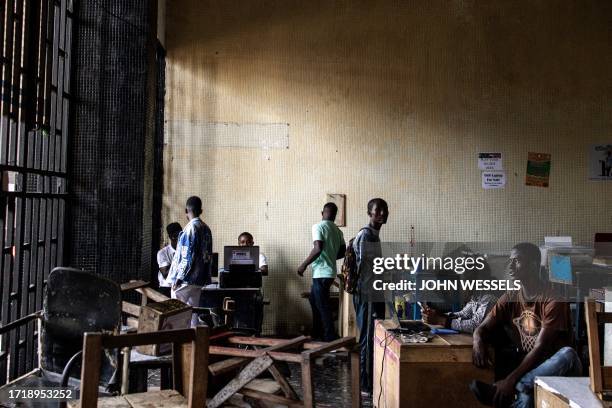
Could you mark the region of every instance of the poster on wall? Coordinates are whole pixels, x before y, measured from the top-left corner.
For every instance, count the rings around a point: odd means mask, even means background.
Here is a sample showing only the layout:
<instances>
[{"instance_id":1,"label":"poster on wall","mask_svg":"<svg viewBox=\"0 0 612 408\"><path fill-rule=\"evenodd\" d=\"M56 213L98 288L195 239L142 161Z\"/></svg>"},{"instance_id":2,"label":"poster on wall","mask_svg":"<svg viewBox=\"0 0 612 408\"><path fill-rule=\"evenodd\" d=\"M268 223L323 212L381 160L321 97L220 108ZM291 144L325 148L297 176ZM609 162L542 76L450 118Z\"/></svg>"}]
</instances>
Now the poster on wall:
<instances>
[{"instance_id":1,"label":"poster on wall","mask_svg":"<svg viewBox=\"0 0 612 408\"><path fill-rule=\"evenodd\" d=\"M478 153L478 166L480 170L495 171L499 171L503 170L502 159L502 153Z\"/></svg>"},{"instance_id":2,"label":"poster on wall","mask_svg":"<svg viewBox=\"0 0 612 408\"><path fill-rule=\"evenodd\" d=\"M589 180L608 181L612 181L612 142L607 144L603 144L591 145L589 153Z\"/></svg>"},{"instance_id":3,"label":"poster on wall","mask_svg":"<svg viewBox=\"0 0 612 408\"><path fill-rule=\"evenodd\" d=\"M549 186L549 180L551 164L551 155L546 153L538 153L528 152L528 159L526 177L526 185L530 186L545 187L545 188Z\"/></svg>"},{"instance_id":4,"label":"poster on wall","mask_svg":"<svg viewBox=\"0 0 612 408\"><path fill-rule=\"evenodd\" d=\"M482 172L482 189L504 189L506 182L505 172L501 171L496 172Z\"/></svg>"}]
</instances>

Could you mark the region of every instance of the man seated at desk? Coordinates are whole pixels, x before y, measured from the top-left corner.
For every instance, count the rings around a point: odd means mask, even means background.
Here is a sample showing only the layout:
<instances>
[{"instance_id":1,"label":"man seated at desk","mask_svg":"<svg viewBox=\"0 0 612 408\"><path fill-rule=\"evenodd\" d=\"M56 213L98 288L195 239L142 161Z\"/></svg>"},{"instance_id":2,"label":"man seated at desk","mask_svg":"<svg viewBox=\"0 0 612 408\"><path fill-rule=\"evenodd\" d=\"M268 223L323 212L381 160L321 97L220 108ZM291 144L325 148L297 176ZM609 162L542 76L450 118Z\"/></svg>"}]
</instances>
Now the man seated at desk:
<instances>
[{"instance_id":1,"label":"man seated at desk","mask_svg":"<svg viewBox=\"0 0 612 408\"><path fill-rule=\"evenodd\" d=\"M560 302L552 293L549 284L540 275L540 249L531 243L519 243L512 250L506 267L511 279L520 281L521 290L510 291L500 298L482 324L475 330L473 340L473 361L476 366L483 367L488 364L487 346L507 333L509 337L516 355L511 357L507 355L496 355L497 359L496 364L515 362L519 364L506 376L492 385L477 381L473 381L470 387L481 403L491 406L533 407L534 403L533 389L535 376L578 376L582 374L581 362L575 350L571 348L572 338L569 303Z\"/></svg>"},{"instance_id":2,"label":"man seated at desk","mask_svg":"<svg viewBox=\"0 0 612 408\"><path fill-rule=\"evenodd\" d=\"M252 235L248 232L244 232L239 235L238 240L238 246L254 246L254 240ZM262 276L268 276L268 271L267 258L260 250L259 255L259 269L261 272Z\"/></svg>"},{"instance_id":3,"label":"man seated at desk","mask_svg":"<svg viewBox=\"0 0 612 408\"><path fill-rule=\"evenodd\" d=\"M421 310L423 322L434 325L438 325L465 333L473 333L476 328L481 324L497 300L495 296L490 294L480 294L471 297L467 304L459 312L441 313L433 307L425 305Z\"/></svg>"},{"instance_id":4,"label":"man seated at desk","mask_svg":"<svg viewBox=\"0 0 612 408\"><path fill-rule=\"evenodd\" d=\"M423 322L430 324L439 325L466 333L472 333L483 321L495 304L497 300L496 296L485 291L474 291L471 293L466 293L465 299L469 299L461 311L442 314L432 306L424 305L421 310ZM472 280L482 280L491 279L491 274L488 265L486 269L480 270L475 269L464 273L461 279Z\"/></svg>"}]
</instances>

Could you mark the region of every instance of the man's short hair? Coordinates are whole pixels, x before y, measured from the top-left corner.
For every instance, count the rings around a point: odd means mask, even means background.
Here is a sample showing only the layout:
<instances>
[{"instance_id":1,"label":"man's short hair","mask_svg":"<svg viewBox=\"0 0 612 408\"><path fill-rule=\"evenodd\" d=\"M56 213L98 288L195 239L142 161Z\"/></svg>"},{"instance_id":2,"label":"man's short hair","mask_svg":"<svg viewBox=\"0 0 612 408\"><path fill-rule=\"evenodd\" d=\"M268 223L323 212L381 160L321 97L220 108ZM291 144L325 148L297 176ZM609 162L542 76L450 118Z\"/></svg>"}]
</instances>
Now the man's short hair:
<instances>
[{"instance_id":1,"label":"man's short hair","mask_svg":"<svg viewBox=\"0 0 612 408\"><path fill-rule=\"evenodd\" d=\"M251 240L253 240L253 235L251 233L247 232L245 232L241 233L238 237L238 239L239 241L241 237L245 236Z\"/></svg>"},{"instance_id":2,"label":"man's short hair","mask_svg":"<svg viewBox=\"0 0 612 408\"><path fill-rule=\"evenodd\" d=\"M196 196L192 196L187 199L186 205L186 209L196 215L198 215L202 213L202 202L200 198Z\"/></svg>"},{"instance_id":3,"label":"man's short hair","mask_svg":"<svg viewBox=\"0 0 612 408\"><path fill-rule=\"evenodd\" d=\"M379 207L383 207L383 206L388 209L388 205L387 203L384 199L380 198L372 198L368 203L367 207L368 213L373 209L374 205L378 205Z\"/></svg>"},{"instance_id":4,"label":"man's short hair","mask_svg":"<svg viewBox=\"0 0 612 408\"><path fill-rule=\"evenodd\" d=\"M329 202L324 205L323 210L328 209L334 215L336 215L338 211L338 208L336 204L332 202Z\"/></svg>"},{"instance_id":5,"label":"man's short hair","mask_svg":"<svg viewBox=\"0 0 612 408\"><path fill-rule=\"evenodd\" d=\"M166 228L167 234L170 236L172 236L181 232L183 230L182 229L181 225L177 222L173 222L173 223L168 224Z\"/></svg>"},{"instance_id":6,"label":"man's short hair","mask_svg":"<svg viewBox=\"0 0 612 408\"><path fill-rule=\"evenodd\" d=\"M524 256L527 260L536 262L539 266L541 261L541 253L539 248L535 245L529 242L523 242L515 245L512 249L518 252Z\"/></svg>"}]
</instances>

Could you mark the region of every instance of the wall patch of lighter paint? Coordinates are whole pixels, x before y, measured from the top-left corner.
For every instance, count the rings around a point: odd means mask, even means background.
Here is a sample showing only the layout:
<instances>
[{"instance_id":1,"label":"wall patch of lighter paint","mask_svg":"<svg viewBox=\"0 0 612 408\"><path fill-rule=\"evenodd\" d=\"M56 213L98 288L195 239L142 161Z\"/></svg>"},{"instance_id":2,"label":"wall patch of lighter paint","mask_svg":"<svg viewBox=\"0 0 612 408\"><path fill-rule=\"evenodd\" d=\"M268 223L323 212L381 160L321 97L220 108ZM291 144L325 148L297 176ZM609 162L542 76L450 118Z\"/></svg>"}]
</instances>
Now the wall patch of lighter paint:
<instances>
[{"instance_id":1,"label":"wall patch of lighter paint","mask_svg":"<svg viewBox=\"0 0 612 408\"><path fill-rule=\"evenodd\" d=\"M172 146L198 146L273 149L289 149L289 123L242 123L220 122L210 122L194 120L171 120L166 122L165 137L165 143Z\"/></svg>"}]
</instances>

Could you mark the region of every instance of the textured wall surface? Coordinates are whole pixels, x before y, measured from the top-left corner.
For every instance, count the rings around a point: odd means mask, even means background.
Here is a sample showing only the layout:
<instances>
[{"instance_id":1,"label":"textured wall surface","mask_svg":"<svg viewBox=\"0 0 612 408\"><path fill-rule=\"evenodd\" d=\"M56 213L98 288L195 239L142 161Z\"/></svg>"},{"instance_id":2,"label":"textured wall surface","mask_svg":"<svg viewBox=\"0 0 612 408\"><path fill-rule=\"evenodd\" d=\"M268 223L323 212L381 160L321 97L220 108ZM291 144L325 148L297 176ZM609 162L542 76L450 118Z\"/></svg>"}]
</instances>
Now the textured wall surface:
<instances>
[{"instance_id":1,"label":"textured wall surface","mask_svg":"<svg viewBox=\"0 0 612 408\"><path fill-rule=\"evenodd\" d=\"M612 87L609 24L612 13L610 1L474 1L260 1L238 2L180 0L168 5L166 19L167 76L163 222L184 221L182 207L187 196L198 193L205 202L205 219L213 231L215 251L234 243L240 231L249 230L270 260L271 277L266 278L265 293L271 300L265 323L266 332L290 332L309 324L309 306L298 294L309 287L309 278L300 279L294 272L311 247L310 226L318 220L326 192L347 194L347 227L342 229L348 240L367 220L365 207L369 198L381 196L390 203L390 218L382 233L383 240L409 241L410 224L415 226L416 240L515 241L529 240L540 243L547 234L569 234L582 243L591 241L594 231L612 231L611 183L587 181L588 146L592 143L609 142L612 136L611 94ZM215 140L216 127L239 125L269 127L273 139L276 124L289 124L288 149L261 142L257 148L246 131L240 134L245 143L238 146L206 143L187 145L170 130L180 127L184 133L187 123L209 124L192 127L191 139ZM482 191L477 152L502 151L508 180L505 190ZM528 151L553 154L550 188L527 187L524 183Z\"/></svg>"}]
</instances>

